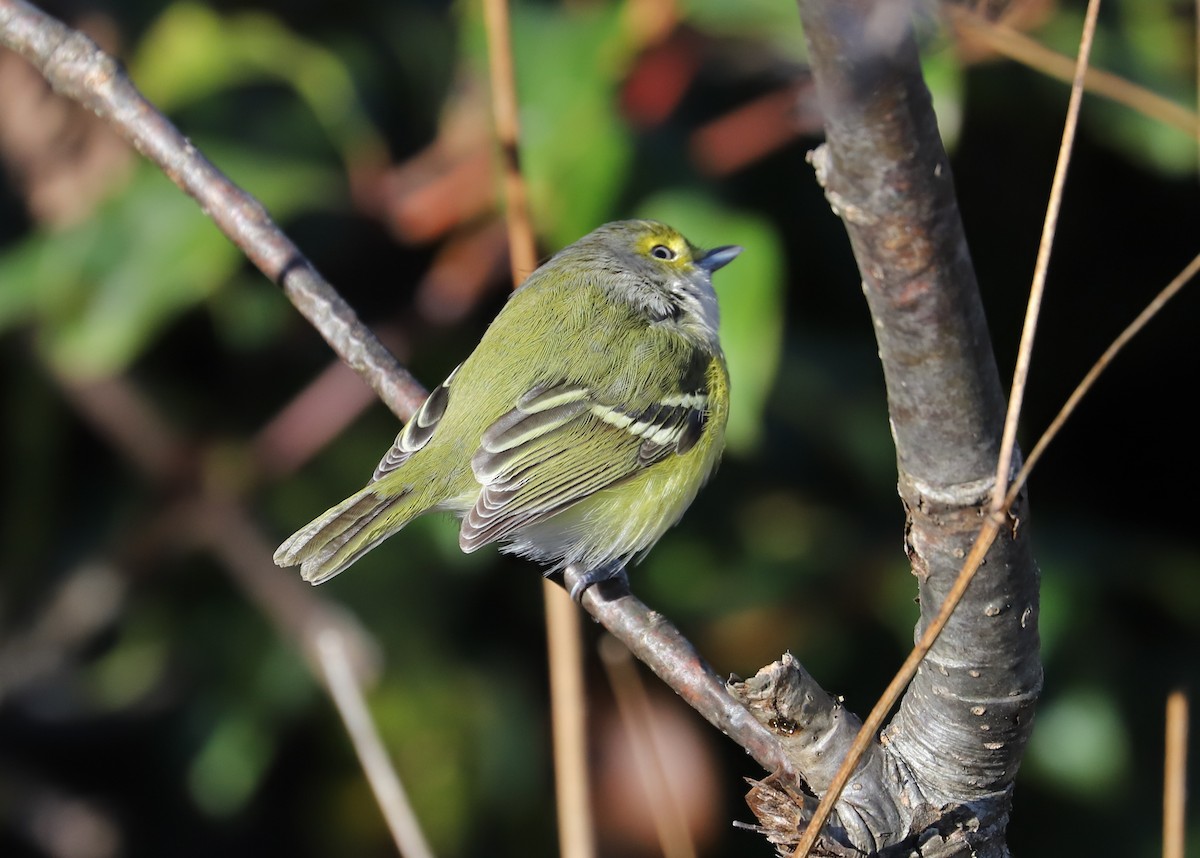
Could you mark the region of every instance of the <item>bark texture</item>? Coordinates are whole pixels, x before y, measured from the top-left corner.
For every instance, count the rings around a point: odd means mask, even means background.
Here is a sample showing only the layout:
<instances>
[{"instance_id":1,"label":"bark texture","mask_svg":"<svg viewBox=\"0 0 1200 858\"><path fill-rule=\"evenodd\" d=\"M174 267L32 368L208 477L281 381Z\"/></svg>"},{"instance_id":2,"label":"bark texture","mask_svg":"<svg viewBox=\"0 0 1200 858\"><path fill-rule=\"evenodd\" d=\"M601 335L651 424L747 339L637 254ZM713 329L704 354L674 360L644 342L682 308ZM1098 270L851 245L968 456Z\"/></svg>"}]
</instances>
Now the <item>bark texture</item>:
<instances>
[{"instance_id":1,"label":"bark texture","mask_svg":"<svg viewBox=\"0 0 1200 858\"><path fill-rule=\"evenodd\" d=\"M872 0L802 0L799 4L819 99L826 116L827 141L809 157L832 207L845 223L859 268L886 381L891 427L897 451L898 489L906 512L905 545L917 581L922 616L914 635L919 636L949 590L987 512L1004 417L1004 399L956 200L951 173L921 71L907 4ZM860 764L818 848L818 854L868 853L940 855L1007 855L1004 837L1014 778L1027 743L1042 679L1038 648L1038 573L1031 551L1026 500L1021 496L961 604L904 695L898 712ZM811 690L812 680L789 656L734 692L795 751L793 766L818 796L845 753L856 719ZM781 808L795 787L767 779L749 796L766 830L776 824L804 826L812 799L798 797L790 823ZM766 832L782 853L799 839L777 829Z\"/></svg>"}]
</instances>

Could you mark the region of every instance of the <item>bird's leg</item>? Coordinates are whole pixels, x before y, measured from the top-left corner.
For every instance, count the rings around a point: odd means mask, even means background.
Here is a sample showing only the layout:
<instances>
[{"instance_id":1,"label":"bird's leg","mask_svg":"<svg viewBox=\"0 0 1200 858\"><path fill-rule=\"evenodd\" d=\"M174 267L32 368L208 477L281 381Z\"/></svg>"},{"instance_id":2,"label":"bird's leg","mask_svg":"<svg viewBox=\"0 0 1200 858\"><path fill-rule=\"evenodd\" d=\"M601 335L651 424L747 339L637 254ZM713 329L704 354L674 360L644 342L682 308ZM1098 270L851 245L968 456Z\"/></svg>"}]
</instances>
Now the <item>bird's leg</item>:
<instances>
[{"instance_id":1,"label":"bird's leg","mask_svg":"<svg viewBox=\"0 0 1200 858\"><path fill-rule=\"evenodd\" d=\"M574 602L580 603L584 592L594 585L609 581L613 581L621 592L628 592L629 585L624 562L620 560L614 560L600 566L587 569L581 569L573 564L567 567L563 573L563 582Z\"/></svg>"}]
</instances>

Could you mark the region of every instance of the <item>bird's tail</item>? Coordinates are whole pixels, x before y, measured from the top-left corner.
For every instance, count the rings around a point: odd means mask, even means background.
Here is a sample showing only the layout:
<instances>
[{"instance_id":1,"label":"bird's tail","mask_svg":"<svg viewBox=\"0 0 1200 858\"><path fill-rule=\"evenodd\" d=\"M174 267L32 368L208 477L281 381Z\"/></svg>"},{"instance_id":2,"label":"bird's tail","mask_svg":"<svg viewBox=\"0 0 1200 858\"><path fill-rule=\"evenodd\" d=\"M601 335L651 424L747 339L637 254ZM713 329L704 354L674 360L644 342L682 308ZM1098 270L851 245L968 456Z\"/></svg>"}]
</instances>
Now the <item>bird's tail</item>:
<instances>
[{"instance_id":1,"label":"bird's tail","mask_svg":"<svg viewBox=\"0 0 1200 858\"><path fill-rule=\"evenodd\" d=\"M372 484L327 511L287 539L274 554L275 564L285 567L299 565L302 578L313 584L319 584L340 573L383 540L403 527L424 510L413 507L411 489L397 494L380 494L377 485Z\"/></svg>"}]
</instances>

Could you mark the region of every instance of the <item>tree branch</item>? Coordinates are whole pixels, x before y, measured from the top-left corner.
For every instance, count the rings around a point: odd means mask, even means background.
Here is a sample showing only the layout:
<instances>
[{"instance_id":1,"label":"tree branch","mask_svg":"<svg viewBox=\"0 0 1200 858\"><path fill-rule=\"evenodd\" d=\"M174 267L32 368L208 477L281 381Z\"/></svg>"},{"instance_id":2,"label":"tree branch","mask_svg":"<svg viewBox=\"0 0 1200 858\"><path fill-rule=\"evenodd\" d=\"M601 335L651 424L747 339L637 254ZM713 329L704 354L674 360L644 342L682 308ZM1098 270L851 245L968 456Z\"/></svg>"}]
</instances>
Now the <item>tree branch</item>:
<instances>
[{"instance_id":1,"label":"tree branch","mask_svg":"<svg viewBox=\"0 0 1200 858\"><path fill-rule=\"evenodd\" d=\"M944 149L921 72L907 4L855 1L799 0L815 84L826 115L827 142L810 157L833 209L843 218L857 260L885 374L901 496L907 510L906 547L918 583L922 613L918 637L949 590L985 515L1001 436L1004 401ZM887 784L899 816L913 823L907 836L918 836L935 811L958 835L959 848L1001 855L1011 785L1026 744L1041 683L1037 630L1037 574L1030 550L1025 503L1021 497L965 597L909 687L897 715L867 759L882 751L909 780ZM895 843L896 834L870 824L882 843Z\"/></svg>"},{"instance_id":2,"label":"tree branch","mask_svg":"<svg viewBox=\"0 0 1200 858\"><path fill-rule=\"evenodd\" d=\"M777 735L783 752L796 772L802 772L807 786L821 796L828 790L862 722L822 688L789 652L779 661L760 670L756 676L744 682L730 683L730 691L754 714L757 720ZM903 838L921 801L903 804L892 798L909 779L898 770L897 761L875 744L858 763L849 789L843 792L830 817L830 831L836 842L848 844L859 853L872 853ZM780 788L771 779L757 783L747 799L761 820L765 803L781 804ZM788 822L793 829L811 814L814 803L801 799L799 808L807 812ZM826 851L833 844L822 843Z\"/></svg>"},{"instance_id":3,"label":"tree branch","mask_svg":"<svg viewBox=\"0 0 1200 858\"><path fill-rule=\"evenodd\" d=\"M731 695L723 682L678 629L659 613L652 610L629 592L626 582L620 579L612 579L584 590L580 603L608 632L624 643L637 658L646 664L685 701L716 727L740 745L767 770L782 773L792 786L801 782L774 734L756 720L741 702ZM568 567L564 583L569 591L578 570Z\"/></svg>"}]
</instances>

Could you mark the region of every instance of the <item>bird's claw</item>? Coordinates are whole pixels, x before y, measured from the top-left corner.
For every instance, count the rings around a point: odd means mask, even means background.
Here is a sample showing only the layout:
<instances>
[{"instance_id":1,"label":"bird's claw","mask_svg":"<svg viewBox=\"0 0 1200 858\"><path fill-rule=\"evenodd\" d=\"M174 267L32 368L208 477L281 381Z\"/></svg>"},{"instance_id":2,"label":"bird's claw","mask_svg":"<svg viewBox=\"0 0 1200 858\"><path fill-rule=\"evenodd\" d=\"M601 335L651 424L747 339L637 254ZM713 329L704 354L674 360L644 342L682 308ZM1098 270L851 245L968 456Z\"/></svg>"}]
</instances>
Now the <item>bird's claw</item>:
<instances>
[{"instance_id":1,"label":"bird's claw","mask_svg":"<svg viewBox=\"0 0 1200 858\"><path fill-rule=\"evenodd\" d=\"M601 566L580 571L574 567L569 567L564 574L564 582L573 601L580 605L584 592L594 585L610 581L620 582L621 589L628 591L629 583L624 563L620 561L613 561Z\"/></svg>"}]
</instances>

